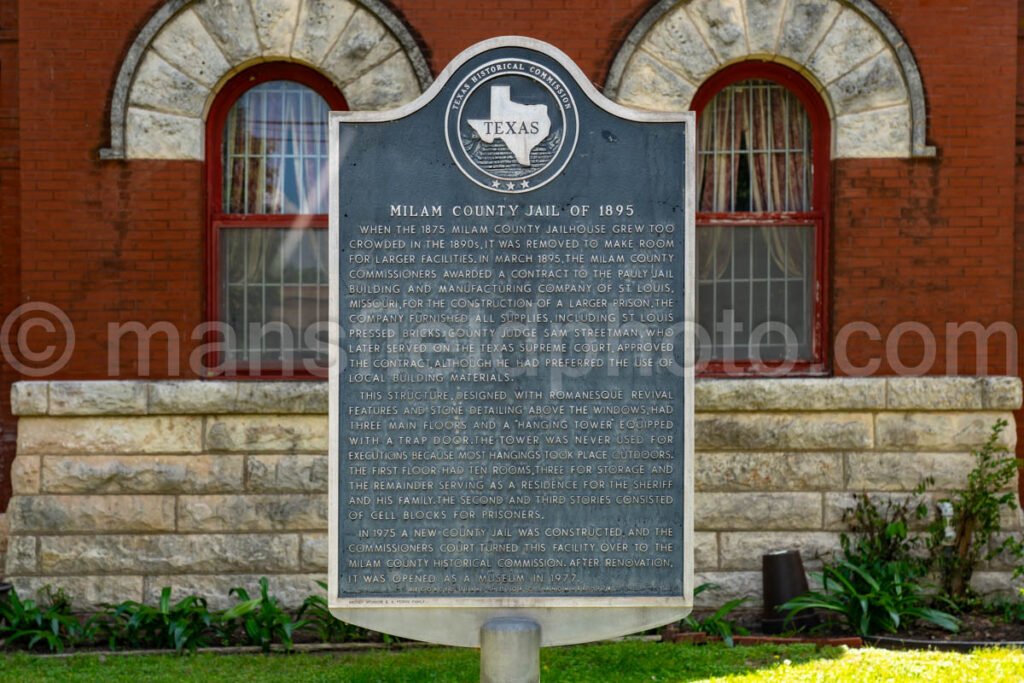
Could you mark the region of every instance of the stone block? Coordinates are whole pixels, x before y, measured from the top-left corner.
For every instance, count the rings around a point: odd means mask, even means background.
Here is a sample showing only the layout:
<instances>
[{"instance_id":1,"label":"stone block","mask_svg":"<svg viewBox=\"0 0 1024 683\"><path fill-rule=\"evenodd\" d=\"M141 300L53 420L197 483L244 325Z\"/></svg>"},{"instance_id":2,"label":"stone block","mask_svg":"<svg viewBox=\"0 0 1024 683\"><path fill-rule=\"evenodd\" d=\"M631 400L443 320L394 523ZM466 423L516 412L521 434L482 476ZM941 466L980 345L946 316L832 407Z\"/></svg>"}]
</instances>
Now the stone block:
<instances>
[{"instance_id":1,"label":"stone block","mask_svg":"<svg viewBox=\"0 0 1024 683\"><path fill-rule=\"evenodd\" d=\"M697 17L696 25L701 29L708 44L712 49L720 62L725 63L745 58L748 52L741 0L696 0L688 5L687 9L692 17Z\"/></svg>"},{"instance_id":2,"label":"stone block","mask_svg":"<svg viewBox=\"0 0 1024 683\"><path fill-rule=\"evenodd\" d=\"M309 574L271 574L263 573L196 575L158 575L146 577L143 597L148 604L156 604L164 587L172 587L172 602L190 595L199 595L207 599L209 608L213 610L227 609L237 603L237 598L228 594L232 588L243 587L253 599L260 596L259 579L264 576L268 579L268 594L277 599L281 608L295 611L309 595L325 593L315 581L326 581L326 575L322 572Z\"/></svg>"},{"instance_id":3,"label":"stone block","mask_svg":"<svg viewBox=\"0 0 1024 683\"><path fill-rule=\"evenodd\" d=\"M149 384L149 409L151 414L191 415L196 414L221 414L234 412L239 388L242 383L238 382L190 380L192 381L177 381L155 382Z\"/></svg>"},{"instance_id":4,"label":"stone block","mask_svg":"<svg viewBox=\"0 0 1024 683\"><path fill-rule=\"evenodd\" d=\"M127 158L136 159L158 159L203 160L203 118L175 115L129 106L127 115L125 148Z\"/></svg>"},{"instance_id":5,"label":"stone block","mask_svg":"<svg viewBox=\"0 0 1024 683\"><path fill-rule=\"evenodd\" d=\"M703 531L742 530L758 531L777 530L820 530L822 526L822 493L772 493L756 492L734 493L703 493L696 494L694 520L696 529Z\"/></svg>"},{"instance_id":6,"label":"stone block","mask_svg":"<svg viewBox=\"0 0 1024 683\"><path fill-rule=\"evenodd\" d=\"M6 577L38 573L38 563L37 540L35 536L11 536L8 540L6 555L6 567L3 573Z\"/></svg>"},{"instance_id":7,"label":"stone block","mask_svg":"<svg viewBox=\"0 0 1024 683\"><path fill-rule=\"evenodd\" d=\"M11 481L12 491L14 495L34 494L40 492L41 468L39 456L19 455L12 462Z\"/></svg>"},{"instance_id":8,"label":"stone block","mask_svg":"<svg viewBox=\"0 0 1024 683\"><path fill-rule=\"evenodd\" d=\"M872 446L872 418L871 414L847 413L787 413L783 414L753 413L747 414L697 413L695 423L696 448L704 451L721 450L815 450L819 451L867 449Z\"/></svg>"},{"instance_id":9,"label":"stone block","mask_svg":"<svg viewBox=\"0 0 1024 683\"><path fill-rule=\"evenodd\" d=\"M290 415L246 416L218 416L208 418L206 429L206 447L212 451L258 452L291 452L312 451L325 452L327 448L327 432L328 424L326 416L298 416Z\"/></svg>"},{"instance_id":10,"label":"stone block","mask_svg":"<svg viewBox=\"0 0 1024 683\"><path fill-rule=\"evenodd\" d=\"M244 455L213 455L159 456L93 456L83 457L43 456L43 491L49 493L199 493L242 492L244 485Z\"/></svg>"},{"instance_id":11,"label":"stone block","mask_svg":"<svg viewBox=\"0 0 1024 683\"><path fill-rule=\"evenodd\" d=\"M239 383L234 412L258 414L274 413L283 414L299 414L326 415L328 411L328 383L323 381L298 381L294 382L251 382Z\"/></svg>"},{"instance_id":12,"label":"stone block","mask_svg":"<svg viewBox=\"0 0 1024 683\"><path fill-rule=\"evenodd\" d=\"M210 531L273 531L296 530L322 530L327 528L327 495L216 495L196 496L186 495L178 497L178 530L183 532Z\"/></svg>"},{"instance_id":13,"label":"stone block","mask_svg":"<svg viewBox=\"0 0 1024 683\"><path fill-rule=\"evenodd\" d=\"M55 381L50 384L49 393L50 398L49 415L56 416L115 415L144 415L147 411L147 383L138 381Z\"/></svg>"},{"instance_id":14,"label":"stone block","mask_svg":"<svg viewBox=\"0 0 1024 683\"><path fill-rule=\"evenodd\" d=\"M902 158L910 155L911 121L909 105L898 105L893 107L852 114L843 114L837 117L835 122L836 138L836 158Z\"/></svg>"},{"instance_id":15,"label":"stone block","mask_svg":"<svg viewBox=\"0 0 1024 683\"><path fill-rule=\"evenodd\" d=\"M694 563L696 571L712 571L718 568L718 534L711 532L694 532Z\"/></svg>"},{"instance_id":16,"label":"stone block","mask_svg":"<svg viewBox=\"0 0 1024 683\"><path fill-rule=\"evenodd\" d=\"M819 44L839 12L841 5L833 0L791 0L783 19L781 35L777 47L777 53L790 59L799 64L806 64L811 54Z\"/></svg>"},{"instance_id":17,"label":"stone block","mask_svg":"<svg viewBox=\"0 0 1024 683\"><path fill-rule=\"evenodd\" d=\"M844 488L854 491L911 491L928 476L935 478L934 490L952 490L961 488L966 484L967 475L974 466L975 460L969 453L923 453L919 452L879 453L846 453L846 480Z\"/></svg>"},{"instance_id":18,"label":"stone block","mask_svg":"<svg viewBox=\"0 0 1024 683\"><path fill-rule=\"evenodd\" d=\"M695 606L699 608L717 608L729 600L747 598L751 600L743 606L748 607L754 607L761 601L762 577L760 570L755 572L729 571L697 572L694 577L694 587L707 583L716 584L717 589L705 591L695 598Z\"/></svg>"},{"instance_id":19,"label":"stone block","mask_svg":"<svg viewBox=\"0 0 1024 683\"><path fill-rule=\"evenodd\" d=\"M9 510L12 528L19 533L81 533L173 531L175 527L174 498L170 496L95 496L73 495L46 495L42 496L16 496L11 499Z\"/></svg>"},{"instance_id":20,"label":"stone block","mask_svg":"<svg viewBox=\"0 0 1024 683\"><path fill-rule=\"evenodd\" d=\"M328 538L327 534L308 533L303 535L301 545L301 565L304 570L323 573L327 571L329 559Z\"/></svg>"},{"instance_id":21,"label":"stone block","mask_svg":"<svg viewBox=\"0 0 1024 683\"><path fill-rule=\"evenodd\" d=\"M971 586L978 594L989 599L997 597L1018 598L1020 589L1024 587L1024 577L1014 578L1011 571L980 571L974 573L971 580Z\"/></svg>"},{"instance_id":22,"label":"stone block","mask_svg":"<svg viewBox=\"0 0 1024 683\"><path fill-rule=\"evenodd\" d=\"M326 455L251 455L246 461L247 487L249 491L263 493L327 493L328 463Z\"/></svg>"},{"instance_id":23,"label":"stone block","mask_svg":"<svg viewBox=\"0 0 1024 683\"><path fill-rule=\"evenodd\" d=\"M13 384L11 391L11 410L14 415L21 416L30 416L45 415L48 410L48 395L49 383L41 381L20 381Z\"/></svg>"},{"instance_id":24,"label":"stone block","mask_svg":"<svg viewBox=\"0 0 1024 683\"><path fill-rule=\"evenodd\" d=\"M379 65L344 87L343 92L352 110L381 110L397 107L414 99L420 92L420 85L415 73L407 57L400 50Z\"/></svg>"},{"instance_id":25,"label":"stone block","mask_svg":"<svg viewBox=\"0 0 1024 683\"><path fill-rule=\"evenodd\" d=\"M78 576L24 576L10 577L20 597L45 600L45 591L47 587L54 589L63 589L72 602L72 606L76 609L86 611L93 611L108 603L119 603L125 600L142 600L143 577L135 575L109 576L110 575L90 576L76 575Z\"/></svg>"},{"instance_id":26,"label":"stone block","mask_svg":"<svg viewBox=\"0 0 1024 683\"><path fill-rule=\"evenodd\" d=\"M296 29L300 3L290 0L250 0L252 6L256 27L257 36L262 46L264 55L280 57L290 55L292 42Z\"/></svg>"},{"instance_id":27,"label":"stone block","mask_svg":"<svg viewBox=\"0 0 1024 683\"><path fill-rule=\"evenodd\" d=\"M163 27L153 41L152 46L163 59L194 80L212 89L231 68L213 38L192 9L186 9Z\"/></svg>"},{"instance_id":28,"label":"stone block","mask_svg":"<svg viewBox=\"0 0 1024 683\"><path fill-rule=\"evenodd\" d=\"M683 4L668 13L649 31L643 47L663 64L693 84L700 84L719 67L719 62L708 46Z\"/></svg>"},{"instance_id":29,"label":"stone block","mask_svg":"<svg viewBox=\"0 0 1024 683\"><path fill-rule=\"evenodd\" d=\"M828 86L827 90L837 113L841 115L888 107L909 102L902 74L894 54L890 51L886 50L846 74Z\"/></svg>"},{"instance_id":30,"label":"stone block","mask_svg":"<svg viewBox=\"0 0 1024 683\"><path fill-rule=\"evenodd\" d=\"M400 50L400 45L381 22L367 10L359 9L353 15L337 41L323 60L322 65L339 83L346 84L356 79Z\"/></svg>"},{"instance_id":31,"label":"stone block","mask_svg":"<svg viewBox=\"0 0 1024 683\"><path fill-rule=\"evenodd\" d=\"M894 377L888 379L887 407L896 410L923 410L936 411L977 410L983 407L982 395L983 385L979 378L967 377Z\"/></svg>"},{"instance_id":32,"label":"stone block","mask_svg":"<svg viewBox=\"0 0 1024 683\"><path fill-rule=\"evenodd\" d=\"M1021 407L1024 396L1021 379L1017 377L999 376L981 377L984 408L991 410L1001 410L1005 411L1016 410Z\"/></svg>"},{"instance_id":33,"label":"stone block","mask_svg":"<svg viewBox=\"0 0 1024 683\"><path fill-rule=\"evenodd\" d=\"M201 0L191 6L217 44L229 64L235 65L242 64L260 55L262 51L256 30L253 14L248 0Z\"/></svg>"},{"instance_id":34,"label":"stone block","mask_svg":"<svg viewBox=\"0 0 1024 683\"><path fill-rule=\"evenodd\" d=\"M130 105L185 117L202 117L210 91L208 87L196 81L169 64L154 51L149 51L138 68L131 90Z\"/></svg>"},{"instance_id":35,"label":"stone block","mask_svg":"<svg viewBox=\"0 0 1024 683\"><path fill-rule=\"evenodd\" d=\"M841 12L807 63L807 67L818 79L821 83L826 85L845 75L852 65L861 64L882 51L885 45L878 31L864 19L860 12L847 9Z\"/></svg>"},{"instance_id":36,"label":"stone block","mask_svg":"<svg viewBox=\"0 0 1024 683\"><path fill-rule=\"evenodd\" d=\"M977 412L963 413L937 413L911 412L907 413L882 413L876 417L876 437L878 450L901 450L954 452L969 451L982 445L988 437L992 425L1000 418L1009 418L1009 424L1001 436L1000 443L1011 449L1016 442L1015 425L1011 415L1002 413Z\"/></svg>"},{"instance_id":37,"label":"stone block","mask_svg":"<svg viewBox=\"0 0 1024 683\"><path fill-rule=\"evenodd\" d=\"M871 378L820 378L794 379L776 378L764 379L720 380L716 379L698 380L695 385L695 407L698 412L820 411L848 411L881 409L885 407L886 380Z\"/></svg>"},{"instance_id":38,"label":"stone block","mask_svg":"<svg viewBox=\"0 0 1024 683\"><path fill-rule=\"evenodd\" d=\"M147 453L160 454L193 453L201 451L202 417L163 416L159 417L102 417L30 418L19 421L18 453L31 454L140 454Z\"/></svg>"},{"instance_id":39,"label":"stone block","mask_svg":"<svg viewBox=\"0 0 1024 683\"><path fill-rule=\"evenodd\" d=\"M695 488L702 492L718 491L727 492L756 491L804 491L835 490L843 487L843 462L841 453L787 452L697 452L694 470Z\"/></svg>"},{"instance_id":40,"label":"stone block","mask_svg":"<svg viewBox=\"0 0 1024 683\"><path fill-rule=\"evenodd\" d=\"M722 570L760 571L762 567L762 555L779 550L798 550L806 568L818 566L823 558L839 548L839 537L838 533L820 532L783 532L751 531L749 532L723 532L719 534L719 544Z\"/></svg>"},{"instance_id":41,"label":"stone block","mask_svg":"<svg viewBox=\"0 0 1024 683\"><path fill-rule=\"evenodd\" d=\"M294 572L298 570L299 538L298 534L242 534L45 536L40 537L39 557L41 572L54 574L113 573L127 572L180 574L185 573L269 573Z\"/></svg>"},{"instance_id":42,"label":"stone block","mask_svg":"<svg viewBox=\"0 0 1024 683\"><path fill-rule=\"evenodd\" d=\"M618 101L627 106L656 111L685 111L689 109L691 99L696 90L695 86L642 50L637 50L630 60L620 86L617 97Z\"/></svg>"},{"instance_id":43,"label":"stone block","mask_svg":"<svg viewBox=\"0 0 1024 683\"><path fill-rule=\"evenodd\" d=\"M353 3L345 1L320 0L310 0L302 3L299 12L298 25L292 47L292 56L315 65L320 64L356 10Z\"/></svg>"},{"instance_id":44,"label":"stone block","mask_svg":"<svg viewBox=\"0 0 1024 683\"><path fill-rule=\"evenodd\" d=\"M751 54L756 55L769 55L775 53L780 31L782 16L787 0L743 0L746 18L747 36Z\"/></svg>"}]
</instances>

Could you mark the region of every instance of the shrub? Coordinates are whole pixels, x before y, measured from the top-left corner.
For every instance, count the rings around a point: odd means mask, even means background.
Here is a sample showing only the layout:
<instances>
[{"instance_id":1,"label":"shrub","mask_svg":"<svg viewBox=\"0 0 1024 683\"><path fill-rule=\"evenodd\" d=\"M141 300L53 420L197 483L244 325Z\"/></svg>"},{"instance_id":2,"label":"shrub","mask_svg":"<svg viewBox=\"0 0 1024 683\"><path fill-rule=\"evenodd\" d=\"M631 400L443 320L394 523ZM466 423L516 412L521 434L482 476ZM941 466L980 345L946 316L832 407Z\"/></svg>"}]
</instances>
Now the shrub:
<instances>
[{"instance_id":1,"label":"shrub","mask_svg":"<svg viewBox=\"0 0 1024 683\"><path fill-rule=\"evenodd\" d=\"M1023 553L1020 541L1010 537L997 544L992 541L1001 532L1000 512L1002 508L1015 509L1017 504L1014 493L1007 489L1016 477L1019 463L999 442L1000 436L1008 423L1000 418L993 426L985 443L974 452L975 466L969 474L966 487L954 494L950 501L953 512L951 522L954 534L951 544L946 542L945 521L938 517L930 527L929 547L933 566L937 571L942 595L952 603L962 606L971 603L970 581L979 562L983 559L991 559L1004 552L1009 552L1019 557Z\"/></svg>"},{"instance_id":2,"label":"shrub","mask_svg":"<svg viewBox=\"0 0 1024 683\"><path fill-rule=\"evenodd\" d=\"M791 617L804 610L817 609L832 613L849 630L861 636L867 636L882 632L896 632L909 621L924 620L951 631L958 630L958 621L948 613L926 607L927 599L920 584L927 571L927 562L914 555L921 541L910 533L910 520L926 517L927 509L919 497L931 483L930 479L922 482L915 490L913 497L903 500L890 500L880 507L867 493L856 496L856 505L846 518L852 535L844 533L840 537L842 559L826 564L818 576L823 589L793 599L779 607Z\"/></svg>"}]
</instances>

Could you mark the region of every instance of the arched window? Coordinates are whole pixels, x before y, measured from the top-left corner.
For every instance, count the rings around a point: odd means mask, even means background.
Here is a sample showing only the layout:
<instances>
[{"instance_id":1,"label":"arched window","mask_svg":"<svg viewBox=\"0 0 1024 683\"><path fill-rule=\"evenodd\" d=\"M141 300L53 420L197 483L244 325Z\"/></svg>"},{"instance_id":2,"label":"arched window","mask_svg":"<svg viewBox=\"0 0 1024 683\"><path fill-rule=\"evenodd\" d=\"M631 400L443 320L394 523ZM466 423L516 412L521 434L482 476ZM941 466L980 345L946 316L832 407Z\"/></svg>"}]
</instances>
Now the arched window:
<instances>
[{"instance_id":1,"label":"arched window","mask_svg":"<svg viewBox=\"0 0 1024 683\"><path fill-rule=\"evenodd\" d=\"M828 111L814 88L796 72L776 64L752 62L732 66L708 80L696 95L692 106L698 113L697 173L697 282L698 322L707 333L700 355L708 374L823 373L826 369L826 340L827 263L830 135Z\"/></svg>"},{"instance_id":2,"label":"arched window","mask_svg":"<svg viewBox=\"0 0 1024 683\"><path fill-rule=\"evenodd\" d=\"M207 146L209 221L209 257L208 308L211 321L222 325L216 337L224 349L215 365L227 374L306 374L310 364L326 360L325 334L314 325L327 319L328 299L327 225L328 183L328 111L346 108L344 98L327 79L306 68L291 64L263 64L239 74L223 87L208 117Z\"/></svg>"}]
</instances>

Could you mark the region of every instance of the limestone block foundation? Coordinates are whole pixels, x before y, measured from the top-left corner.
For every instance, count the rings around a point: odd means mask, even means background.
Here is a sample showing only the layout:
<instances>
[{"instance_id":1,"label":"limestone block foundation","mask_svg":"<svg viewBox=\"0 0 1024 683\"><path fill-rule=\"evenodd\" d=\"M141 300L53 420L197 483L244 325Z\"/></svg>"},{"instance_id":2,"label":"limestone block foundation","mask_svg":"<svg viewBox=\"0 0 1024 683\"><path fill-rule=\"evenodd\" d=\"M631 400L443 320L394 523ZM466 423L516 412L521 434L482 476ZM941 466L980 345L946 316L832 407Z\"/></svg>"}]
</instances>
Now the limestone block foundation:
<instances>
[{"instance_id":1,"label":"limestone block foundation","mask_svg":"<svg viewBox=\"0 0 1024 683\"><path fill-rule=\"evenodd\" d=\"M215 608L225 605L232 585L254 586L263 574L286 605L296 607L325 576L327 560L327 386L317 382L21 382L13 388L13 408L20 417L11 502L7 514L6 575L23 594L47 584L64 587L84 606L129 599L154 601L163 587L207 596ZM713 580L723 590L702 596L711 604L742 595L760 599L760 555L775 549L798 548L810 569L820 564L820 556L837 548L843 513L859 491L894 497L908 494L925 475L935 476L934 500L961 486L973 464L970 451L982 443L997 418L1010 421L1003 440L1011 450L1016 441L1012 411L1021 406L1021 381L1013 377L938 377L926 378L710 380L698 382L696 391L695 542L697 584ZM1009 588L1012 568L993 563L976 577L980 589ZM1008 529L1021 529L1019 513L1004 519Z\"/></svg>"}]
</instances>

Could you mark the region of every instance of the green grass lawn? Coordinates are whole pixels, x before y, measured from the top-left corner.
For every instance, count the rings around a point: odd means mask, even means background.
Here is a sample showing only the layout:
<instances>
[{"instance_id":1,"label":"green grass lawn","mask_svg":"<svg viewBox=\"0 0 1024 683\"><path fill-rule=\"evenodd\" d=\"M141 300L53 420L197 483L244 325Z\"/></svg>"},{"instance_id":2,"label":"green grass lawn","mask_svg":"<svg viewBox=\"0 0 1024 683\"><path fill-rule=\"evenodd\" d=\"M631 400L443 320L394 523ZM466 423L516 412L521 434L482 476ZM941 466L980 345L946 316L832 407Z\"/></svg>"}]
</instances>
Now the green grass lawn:
<instances>
[{"instance_id":1,"label":"green grass lawn","mask_svg":"<svg viewBox=\"0 0 1024 683\"><path fill-rule=\"evenodd\" d=\"M712 680L736 683L827 681L916 681L970 683L1018 682L1024 680L1024 652L1017 650L985 650L970 655L914 652L901 653L870 649L848 651L835 648L817 650L812 646L764 646L729 649L719 645L696 646L655 643L627 642L543 650L542 657L542 678L545 683L682 682ZM475 650L439 649L377 651L357 654L227 655L112 657L85 655L62 659L34 657L21 654L0 656L0 681L91 681L139 683L192 681L257 683L261 681L430 682L474 682L478 680L478 654Z\"/></svg>"}]
</instances>

